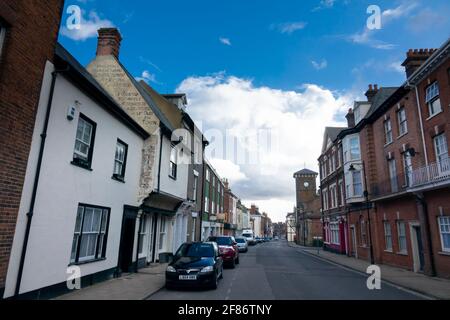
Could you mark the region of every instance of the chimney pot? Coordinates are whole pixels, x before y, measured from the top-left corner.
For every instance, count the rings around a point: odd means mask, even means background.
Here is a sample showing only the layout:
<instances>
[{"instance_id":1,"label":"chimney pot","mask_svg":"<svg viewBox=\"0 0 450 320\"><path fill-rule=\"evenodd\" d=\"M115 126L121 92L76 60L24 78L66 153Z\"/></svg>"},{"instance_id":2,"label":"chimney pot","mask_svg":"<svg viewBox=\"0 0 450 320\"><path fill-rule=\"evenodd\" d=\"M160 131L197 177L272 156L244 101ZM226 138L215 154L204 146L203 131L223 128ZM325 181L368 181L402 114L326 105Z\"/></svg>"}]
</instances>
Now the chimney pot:
<instances>
[{"instance_id":1,"label":"chimney pot","mask_svg":"<svg viewBox=\"0 0 450 320\"><path fill-rule=\"evenodd\" d=\"M120 33L117 28L102 28L98 30L98 39L97 52L97 56L105 56L112 55L119 59L120 48L122 37Z\"/></svg>"}]
</instances>

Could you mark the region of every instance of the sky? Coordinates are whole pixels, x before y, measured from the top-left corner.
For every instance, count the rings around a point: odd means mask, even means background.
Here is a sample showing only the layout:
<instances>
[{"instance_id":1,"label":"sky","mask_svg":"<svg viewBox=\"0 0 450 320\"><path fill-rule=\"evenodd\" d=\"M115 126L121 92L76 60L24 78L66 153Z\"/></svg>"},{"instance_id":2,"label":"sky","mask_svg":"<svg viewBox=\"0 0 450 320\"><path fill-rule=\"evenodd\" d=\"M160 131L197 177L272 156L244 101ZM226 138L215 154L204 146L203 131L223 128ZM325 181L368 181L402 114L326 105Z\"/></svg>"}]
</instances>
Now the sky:
<instances>
[{"instance_id":1,"label":"sky","mask_svg":"<svg viewBox=\"0 0 450 320\"><path fill-rule=\"evenodd\" d=\"M384 86L400 86L405 80L405 73L401 65L409 48L439 48L450 35L450 2L446 0L369 0L260 0L174 1L66 0L59 40L82 64L87 65L94 57L96 49L96 30L101 27L118 27L123 37L120 59L134 77L143 79L160 93L182 92L187 94L189 104L187 110L212 143L208 150L207 156L221 176L229 180L233 191L248 206L255 204L275 221L284 221L287 213L292 211L296 201L293 173L306 167L318 171L317 160L321 151L324 127L345 125L345 115L355 99L362 99L369 83ZM81 29L68 28L71 14L66 11L73 4L81 9ZM380 10L380 28L370 30L366 22L374 11L367 12L370 5L376 5Z\"/></svg>"}]
</instances>

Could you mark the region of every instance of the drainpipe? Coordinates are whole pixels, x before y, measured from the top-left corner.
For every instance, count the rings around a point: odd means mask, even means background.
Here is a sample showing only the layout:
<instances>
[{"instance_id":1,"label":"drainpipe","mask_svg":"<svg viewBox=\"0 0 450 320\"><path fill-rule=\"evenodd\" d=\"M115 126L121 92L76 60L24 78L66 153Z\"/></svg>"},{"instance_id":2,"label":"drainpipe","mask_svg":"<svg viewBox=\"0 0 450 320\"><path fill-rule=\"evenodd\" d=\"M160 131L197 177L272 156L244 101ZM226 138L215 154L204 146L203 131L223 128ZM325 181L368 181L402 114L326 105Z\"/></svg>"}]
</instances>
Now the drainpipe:
<instances>
[{"instance_id":1,"label":"drainpipe","mask_svg":"<svg viewBox=\"0 0 450 320\"><path fill-rule=\"evenodd\" d=\"M200 205L201 203L200 218L200 241L204 241L202 240L203 236L203 216L205 204L204 205L205 193L205 182L206 166L205 164L204 149L202 144L202 178L201 183L202 187L201 198ZM203 140L202 143L203 145Z\"/></svg>"},{"instance_id":2,"label":"drainpipe","mask_svg":"<svg viewBox=\"0 0 450 320\"><path fill-rule=\"evenodd\" d=\"M414 85L415 93L416 97L416 101L418 112L420 125L422 142L423 146L425 159L425 163L427 168L427 173L428 171L428 157L427 150L425 142L425 138L423 125L423 121L422 117L421 108L418 90L417 86Z\"/></svg>"},{"instance_id":3,"label":"drainpipe","mask_svg":"<svg viewBox=\"0 0 450 320\"><path fill-rule=\"evenodd\" d=\"M59 73L65 72L69 70L68 66L65 70L56 70L52 72L52 78L48 101L46 111L43 130L41 134L41 140L38 158L36 171L34 179L33 188L31 197L30 206L27 214L27 219L25 233L21 253L19 267L16 281L15 292L14 296L17 297L19 296L21 283L29 238L31 227L32 220L34 213L37 191L39 183L40 174L48 129L49 120L51 111L57 75Z\"/></svg>"},{"instance_id":4,"label":"drainpipe","mask_svg":"<svg viewBox=\"0 0 450 320\"><path fill-rule=\"evenodd\" d=\"M163 144L163 134L161 128L160 131L160 142L159 159L158 176L158 181L157 188L158 194L160 191L161 173L162 156Z\"/></svg>"}]
</instances>

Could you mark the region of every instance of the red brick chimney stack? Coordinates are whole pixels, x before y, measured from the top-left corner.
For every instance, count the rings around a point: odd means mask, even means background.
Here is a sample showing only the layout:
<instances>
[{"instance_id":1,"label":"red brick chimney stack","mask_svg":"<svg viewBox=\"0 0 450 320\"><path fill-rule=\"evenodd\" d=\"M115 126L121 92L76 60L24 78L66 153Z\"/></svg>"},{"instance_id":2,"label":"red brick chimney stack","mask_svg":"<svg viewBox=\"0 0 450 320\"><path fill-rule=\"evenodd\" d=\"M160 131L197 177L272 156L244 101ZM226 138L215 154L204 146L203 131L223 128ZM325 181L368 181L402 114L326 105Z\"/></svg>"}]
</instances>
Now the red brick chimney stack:
<instances>
[{"instance_id":1,"label":"red brick chimney stack","mask_svg":"<svg viewBox=\"0 0 450 320\"><path fill-rule=\"evenodd\" d=\"M378 93L379 89L377 84L374 85L370 84L366 93L365 94L369 102L373 102L373 99L377 93Z\"/></svg>"},{"instance_id":2,"label":"red brick chimney stack","mask_svg":"<svg viewBox=\"0 0 450 320\"><path fill-rule=\"evenodd\" d=\"M97 56L103 56L114 55L118 60L119 56L120 48L122 38L120 33L117 28L102 28L98 30L98 37Z\"/></svg>"},{"instance_id":3,"label":"red brick chimney stack","mask_svg":"<svg viewBox=\"0 0 450 320\"><path fill-rule=\"evenodd\" d=\"M409 50L406 55L407 57L405 61L403 62L402 66L405 67L406 74L408 78L438 49L409 49Z\"/></svg>"}]
</instances>

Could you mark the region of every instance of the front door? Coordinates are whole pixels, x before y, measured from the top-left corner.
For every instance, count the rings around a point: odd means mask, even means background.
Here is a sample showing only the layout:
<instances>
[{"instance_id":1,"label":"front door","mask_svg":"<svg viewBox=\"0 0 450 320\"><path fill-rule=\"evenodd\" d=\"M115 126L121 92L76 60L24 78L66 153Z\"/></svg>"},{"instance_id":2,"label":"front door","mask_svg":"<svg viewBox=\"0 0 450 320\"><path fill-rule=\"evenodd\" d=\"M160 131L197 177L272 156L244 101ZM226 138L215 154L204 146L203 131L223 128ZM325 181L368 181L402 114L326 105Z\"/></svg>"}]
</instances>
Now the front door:
<instances>
[{"instance_id":1,"label":"front door","mask_svg":"<svg viewBox=\"0 0 450 320\"><path fill-rule=\"evenodd\" d=\"M424 259L423 244L422 239L421 230L420 226L414 226L413 228L416 236L417 246L417 251L420 271L423 271L424 269Z\"/></svg>"},{"instance_id":2,"label":"front door","mask_svg":"<svg viewBox=\"0 0 450 320\"><path fill-rule=\"evenodd\" d=\"M137 209L125 208L124 213L122 225L121 240L119 256L119 265L120 272L128 272L132 271L135 233L137 214L138 214Z\"/></svg>"}]
</instances>

